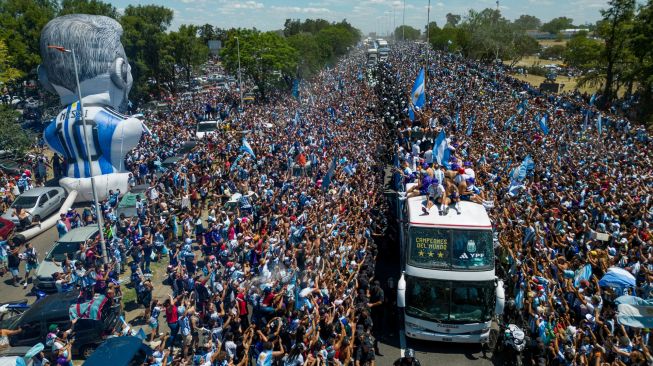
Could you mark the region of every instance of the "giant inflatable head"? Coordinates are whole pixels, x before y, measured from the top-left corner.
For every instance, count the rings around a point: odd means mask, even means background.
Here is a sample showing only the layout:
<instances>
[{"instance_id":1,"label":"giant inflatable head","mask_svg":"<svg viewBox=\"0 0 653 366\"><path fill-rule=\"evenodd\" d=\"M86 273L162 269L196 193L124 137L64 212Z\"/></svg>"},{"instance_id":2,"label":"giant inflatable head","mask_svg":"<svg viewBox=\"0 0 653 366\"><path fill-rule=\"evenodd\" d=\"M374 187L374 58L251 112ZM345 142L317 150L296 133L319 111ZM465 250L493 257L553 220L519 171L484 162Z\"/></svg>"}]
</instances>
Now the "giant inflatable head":
<instances>
[{"instance_id":1,"label":"giant inflatable head","mask_svg":"<svg viewBox=\"0 0 653 366\"><path fill-rule=\"evenodd\" d=\"M84 103L105 105L117 109L122 109L126 106L128 94L133 82L130 66L120 39L123 32L121 25L115 20L109 17L83 14L72 14L55 18L46 24L41 33L40 48L42 63L38 70L39 80L46 89L59 95L62 105L69 105L77 100L77 87L72 55L47 46L51 45L62 46L67 49L74 49L78 64L79 79Z\"/></svg>"},{"instance_id":2,"label":"giant inflatable head","mask_svg":"<svg viewBox=\"0 0 653 366\"><path fill-rule=\"evenodd\" d=\"M131 71L120 40L122 29L119 23L109 17L80 14L73 14L56 18L47 23L42 31L40 43L42 62L39 68L39 79L46 89L58 94L64 108L44 131L44 138L49 147L65 157L67 165L66 176L59 181L60 185L69 191L77 190L77 201L90 201L93 197L90 177L94 177L99 199L106 198L109 190L128 191L128 174L124 169L125 155L138 144L143 130L142 121L121 114L117 111L126 105L128 93L132 85ZM50 44L74 51L76 56L83 109L79 101L73 55L48 47ZM85 130L82 115L85 119Z\"/></svg>"}]
</instances>

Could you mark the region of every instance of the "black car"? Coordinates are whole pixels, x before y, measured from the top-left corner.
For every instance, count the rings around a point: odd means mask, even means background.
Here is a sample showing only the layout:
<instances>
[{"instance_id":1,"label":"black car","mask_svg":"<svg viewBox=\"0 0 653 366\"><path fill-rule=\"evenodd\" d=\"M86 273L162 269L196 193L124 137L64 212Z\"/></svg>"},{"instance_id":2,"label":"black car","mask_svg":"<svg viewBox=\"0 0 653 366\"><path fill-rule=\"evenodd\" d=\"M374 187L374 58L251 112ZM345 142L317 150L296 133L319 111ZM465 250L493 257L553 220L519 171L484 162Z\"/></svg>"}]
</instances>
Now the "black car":
<instances>
[{"instance_id":1,"label":"black car","mask_svg":"<svg viewBox=\"0 0 653 366\"><path fill-rule=\"evenodd\" d=\"M121 366L142 365L149 355L153 353L152 349L144 344L140 338L131 336L108 338L86 361L82 366Z\"/></svg>"},{"instance_id":2,"label":"black car","mask_svg":"<svg viewBox=\"0 0 653 366\"><path fill-rule=\"evenodd\" d=\"M50 325L55 324L62 330L68 330L71 326L69 314L70 305L77 303L79 293L69 292L67 293L59 293L47 296L31 305L29 309L19 316L4 320L0 324L0 328L14 330L21 328L22 332L9 337L11 347L32 346L40 342L44 343L46 339ZM78 319L73 330L75 341L72 348L73 354L78 354L85 358L91 355L107 336L111 335L119 323L119 307L112 304L108 299L105 305L101 307L99 320L91 319Z\"/></svg>"}]
</instances>

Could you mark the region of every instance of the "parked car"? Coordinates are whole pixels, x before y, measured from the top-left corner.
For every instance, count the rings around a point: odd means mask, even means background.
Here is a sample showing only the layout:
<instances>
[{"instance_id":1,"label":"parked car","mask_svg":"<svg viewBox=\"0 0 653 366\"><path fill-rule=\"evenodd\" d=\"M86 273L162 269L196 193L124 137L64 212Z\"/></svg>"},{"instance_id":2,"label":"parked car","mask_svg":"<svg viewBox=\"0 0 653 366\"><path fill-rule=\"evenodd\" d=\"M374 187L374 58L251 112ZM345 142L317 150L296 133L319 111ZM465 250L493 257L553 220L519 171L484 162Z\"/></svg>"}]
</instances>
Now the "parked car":
<instances>
[{"instance_id":1,"label":"parked car","mask_svg":"<svg viewBox=\"0 0 653 366\"><path fill-rule=\"evenodd\" d=\"M77 228L70 231L60 238L46 254L44 260L40 262L34 274L33 281L35 288L44 291L56 291L56 286L52 275L57 272L62 272L61 262L65 259L75 259L79 253L81 245L90 239L95 239L99 233L96 225Z\"/></svg>"},{"instance_id":2,"label":"parked car","mask_svg":"<svg viewBox=\"0 0 653 366\"><path fill-rule=\"evenodd\" d=\"M11 221L0 217L0 240L3 240L8 238L14 230L15 228L15 224Z\"/></svg>"},{"instance_id":3,"label":"parked car","mask_svg":"<svg viewBox=\"0 0 653 366\"><path fill-rule=\"evenodd\" d=\"M9 337L9 342L12 347L25 346L32 346L40 342L44 342L49 331L50 325L55 324L62 330L70 329L71 325L69 307L77 302L79 293L71 290L71 292L52 294L34 303L29 309L19 316L4 320L0 324L0 328L14 330L21 328L23 331ZM79 355L84 358L88 358L100 345L110 335L122 325L119 319L119 306L115 306L111 300L99 302L98 319L78 319L73 329L74 342L72 348L73 355Z\"/></svg>"},{"instance_id":4,"label":"parked car","mask_svg":"<svg viewBox=\"0 0 653 366\"><path fill-rule=\"evenodd\" d=\"M121 197L120 201L117 206L116 215L119 217L123 216L129 218L133 217L137 215L136 206L137 197L140 196L142 201L146 201L145 192L149 185L139 185L132 188L130 192L126 193Z\"/></svg>"},{"instance_id":5,"label":"parked car","mask_svg":"<svg viewBox=\"0 0 653 366\"><path fill-rule=\"evenodd\" d=\"M4 159L5 160L0 160L0 170L1 170L5 173L15 177L21 175L22 171L19 164L15 161L14 160Z\"/></svg>"},{"instance_id":6,"label":"parked car","mask_svg":"<svg viewBox=\"0 0 653 366\"><path fill-rule=\"evenodd\" d=\"M2 218L12 221L15 225L19 226L19 221L17 216L12 216L16 208L21 208L27 210L31 217L30 218L32 222L39 221L48 217L60 209L67 196L66 191L60 187L37 187L24 192L16 198L8 210L2 216Z\"/></svg>"},{"instance_id":7,"label":"parked car","mask_svg":"<svg viewBox=\"0 0 653 366\"><path fill-rule=\"evenodd\" d=\"M208 135L215 134L219 127L219 125L218 121L214 120L210 120L208 121L202 121L197 123L196 132L196 136L198 139L202 139Z\"/></svg>"},{"instance_id":8,"label":"parked car","mask_svg":"<svg viewBox=\"0 0 653 366\"><path fill-rule=\"evenodd\" d=\"M83 366L121 366L142 365L148 356L153 353L152 349L144 344L140 338L132 336L125 336L107 339L100 347L99 346L91 356L87 358Z\"/></svg>"}]
</instances>

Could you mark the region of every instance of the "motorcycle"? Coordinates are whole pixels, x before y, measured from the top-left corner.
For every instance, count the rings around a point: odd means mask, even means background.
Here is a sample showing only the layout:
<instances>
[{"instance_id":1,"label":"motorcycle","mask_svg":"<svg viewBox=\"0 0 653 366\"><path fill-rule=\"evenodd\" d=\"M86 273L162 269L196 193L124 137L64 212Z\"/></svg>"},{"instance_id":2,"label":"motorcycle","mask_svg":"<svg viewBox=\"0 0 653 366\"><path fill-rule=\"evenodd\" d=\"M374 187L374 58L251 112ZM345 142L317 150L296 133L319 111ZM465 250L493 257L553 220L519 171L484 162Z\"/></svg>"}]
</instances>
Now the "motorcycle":
<instances>
[{"instance_id":1,"label":"motorcycle","mask_svg":"<svg viewBox=\"0 0 653 366\"><path fill-rule=\"evenodd\" d=\"M509 324L506 326L501 326L503 332L499 333L499 338L496 344L496 348L493 355L501 355L502 360L504 365L508 365L523 366L523 352L526 346L527 342L526 336L523 330L515 324Z\"/></svg>"}]
</instances>

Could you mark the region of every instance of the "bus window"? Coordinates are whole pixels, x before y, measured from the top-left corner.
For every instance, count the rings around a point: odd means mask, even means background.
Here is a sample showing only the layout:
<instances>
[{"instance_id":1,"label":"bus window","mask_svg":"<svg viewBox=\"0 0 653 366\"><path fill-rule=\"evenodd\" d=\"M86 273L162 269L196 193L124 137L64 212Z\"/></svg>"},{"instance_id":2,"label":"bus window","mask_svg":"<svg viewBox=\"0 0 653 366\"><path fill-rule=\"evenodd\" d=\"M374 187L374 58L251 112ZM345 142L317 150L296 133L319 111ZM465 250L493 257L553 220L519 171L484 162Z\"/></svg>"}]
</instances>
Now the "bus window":
<instances>
[{"instance_id":1,"label":"bus window","mask_svg":"<svg viewBox=\"0 0 653 366\"><path fill-rule=\"evenodd\" d=\"M452 266L456 269L460 269L464 268L471 269L487 269L492 267L494 263L493 240L491 231L487 230L483 231L473 230L453 230L452 261Z\"/></svg>"},{"instance_id":2,"label":"bus window","mask_svg":"<svg viewBox=\"0 0 653 366\"><path fill-rule=\"evenodd\" d=\"M482 322L490 320L493 309L493 301L488 301L490 297L494 295L494 288L491 286L467 286L457 283L452 292L451 311L450 316L451 320L466 322Z\"/></svg>"},{"instance_id":3,"label":"bus window","mask_svg":"<svg viewBox=\"0 0 653 366\"><path fill-rule=\"evenodd\" d=\"M445 321L449 318L450 289L449 281L442 281L412 277L407 277L406 306L406 311L408 315L427 320Z\"/></svg>"}]
</instances>

